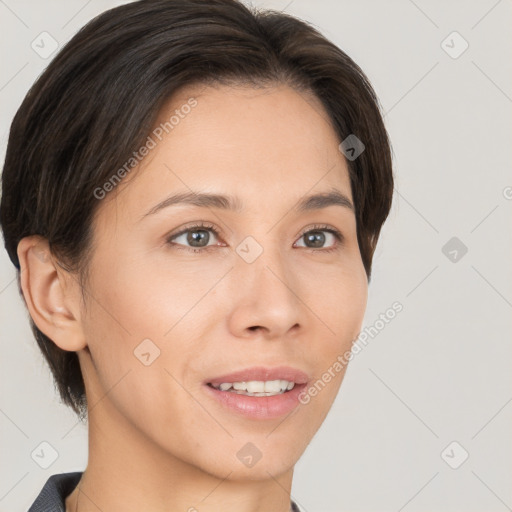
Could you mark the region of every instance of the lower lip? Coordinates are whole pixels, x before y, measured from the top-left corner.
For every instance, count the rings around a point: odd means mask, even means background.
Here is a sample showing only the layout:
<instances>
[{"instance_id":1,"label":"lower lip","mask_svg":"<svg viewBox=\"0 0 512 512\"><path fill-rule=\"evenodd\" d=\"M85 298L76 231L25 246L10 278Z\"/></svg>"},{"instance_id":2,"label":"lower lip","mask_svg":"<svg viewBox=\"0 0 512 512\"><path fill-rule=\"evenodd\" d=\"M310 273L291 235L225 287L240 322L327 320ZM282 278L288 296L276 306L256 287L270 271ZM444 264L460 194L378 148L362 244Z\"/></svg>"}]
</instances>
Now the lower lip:
<instances>
[{"instance_id":1,"label":"lower lip","mask_svg":"<svg viewBox=\"0 0 512 512\"><path fill-rule=\"evenodd\" d=\"M300 404L298 398L301 392L306 386L306 384L296 384L292 390L277 395L257 397L245 395L227 391L221 391L206 384L203 386L207 393L229 410L251 419L261 419L261 420L278 418L289 413Z\"/></svg>"}]
</instances>

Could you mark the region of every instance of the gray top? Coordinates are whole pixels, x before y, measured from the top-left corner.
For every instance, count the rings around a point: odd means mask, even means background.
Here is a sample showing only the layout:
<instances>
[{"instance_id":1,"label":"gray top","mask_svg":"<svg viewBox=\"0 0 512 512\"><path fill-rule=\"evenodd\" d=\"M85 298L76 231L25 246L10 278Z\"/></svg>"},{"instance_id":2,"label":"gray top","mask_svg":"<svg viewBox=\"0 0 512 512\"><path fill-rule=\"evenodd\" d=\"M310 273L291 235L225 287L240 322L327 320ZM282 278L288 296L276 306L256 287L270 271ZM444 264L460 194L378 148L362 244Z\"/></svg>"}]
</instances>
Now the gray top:
<instances>
[{"instance_id":1,"label":"gray top","mask_svg":"<svg viewBox=\"0 0 512 512\"><path fill-rule=\"evenodd\" d=\"M65 505L65 500L77 485L82 475L82 472L72 472L68 473L58 474L53 475L49 478L34 502L27 512L66 512ZM301 512L300 509L292 499L291 504L290 512Z\"/></svg>"}]
</instances>

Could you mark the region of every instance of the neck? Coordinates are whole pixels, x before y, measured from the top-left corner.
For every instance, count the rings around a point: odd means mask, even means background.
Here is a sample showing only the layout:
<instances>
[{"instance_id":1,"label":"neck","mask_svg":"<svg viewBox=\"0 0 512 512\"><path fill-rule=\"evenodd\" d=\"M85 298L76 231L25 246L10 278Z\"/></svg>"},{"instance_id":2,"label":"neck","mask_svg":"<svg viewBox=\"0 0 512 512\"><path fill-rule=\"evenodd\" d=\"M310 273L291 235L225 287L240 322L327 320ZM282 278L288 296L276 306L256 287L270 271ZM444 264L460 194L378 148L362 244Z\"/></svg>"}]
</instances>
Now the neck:
<instances>
[{"instance_id":1,"label":"neck","mask_svg":"<svg viewBox=\"0 0 512 512\"><path fill-rule=\"evenodd\" d=\"M232 471L228 468L220 474L209 473L194 465L175 457L149 439L144 434L121 418L107 418L100 412L115 409L106 406L96 408L89 416L89 458L87 467L78 486L66 500L66 512L95 512L102 510L113 512L124 512L144 510L159 512L183 511L188 512L266 512L270 510L277 512L289 512L293 468L283 474L255 480L230 478Z\"/></svg>"}]
</instances>

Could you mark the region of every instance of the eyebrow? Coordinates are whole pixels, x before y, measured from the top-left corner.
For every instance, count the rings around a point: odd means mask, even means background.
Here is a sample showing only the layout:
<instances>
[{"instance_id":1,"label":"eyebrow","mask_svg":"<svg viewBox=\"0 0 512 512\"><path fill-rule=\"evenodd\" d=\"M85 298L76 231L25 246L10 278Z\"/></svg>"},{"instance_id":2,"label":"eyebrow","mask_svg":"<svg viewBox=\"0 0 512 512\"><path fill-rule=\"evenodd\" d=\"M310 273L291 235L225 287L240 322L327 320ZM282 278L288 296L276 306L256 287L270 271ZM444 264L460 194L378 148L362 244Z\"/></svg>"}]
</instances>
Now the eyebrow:
<instances>
[{"instance_id":1,"label":"eyebrow","mask_svg":"<svg viewBox=\"0 0 512 512\"><path fill-rule=\"evenodd\" d=\"M240 198L227 195L214 194L195 192L190 192L176 193L168 197L154 206L142 216L140 220L146 217L154 214L168 207L177 205L186 204L204 208L214 208L233 211L239 213L243 212L243 204ZM354 212L354 206L348 197L340 191L334 188L329 191L310 195L302 198L294 208L298 213L326 208L332 206L340 206L348 209Z\"/></svg>"}]
</instances>

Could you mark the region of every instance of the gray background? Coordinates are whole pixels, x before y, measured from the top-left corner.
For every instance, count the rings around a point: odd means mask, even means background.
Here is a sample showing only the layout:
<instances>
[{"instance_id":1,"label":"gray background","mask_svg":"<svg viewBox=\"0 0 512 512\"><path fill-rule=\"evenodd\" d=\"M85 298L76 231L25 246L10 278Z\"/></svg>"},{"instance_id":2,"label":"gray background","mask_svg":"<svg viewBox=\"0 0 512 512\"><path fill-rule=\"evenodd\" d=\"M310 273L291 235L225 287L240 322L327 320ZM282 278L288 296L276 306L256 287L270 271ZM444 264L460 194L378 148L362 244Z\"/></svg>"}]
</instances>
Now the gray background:
<instances>
[{"instance_id":1,"label":"gray background","mask_svg":"<svg viewBox=\"0 0 512 512\"><path fill-rule=\"evenodd\" d=\"M297 465L291 496L308 512L361 511L512 511L512 398L511 345L512 307L511 264L512 230L509 222L512 206L511 140L512 82L512 4L510 0L453 1L401 0L385 1L275 0L252 3L288 12L314 24L346 52L366 71L381 101L394 150L396 185L393 209L378 245L364 326L371 326L397 300L404 308L351 362L339 395L327 419ZM16 286L14 269L4 250L0 254L1 395L0 400L1 456L0 511L26 511L50 474L84 469L87 459L86 430L59 401L48 370L32 336L26 312ZM10 121L28 89L47 64L31 47L31 42L45 30L62 46L88 19L121 2L102 0L58 1L0 0L1 73L0 78L0 157L3 162ZM51 444L60 456L45 470L30 457L43 440ZM455 30L470 46L455 59L464 41L453 36L441 44ZM457 246L442 249L455 236ZM462 257L461 242L469 249Z\"/></svg>"}]
</instances>

